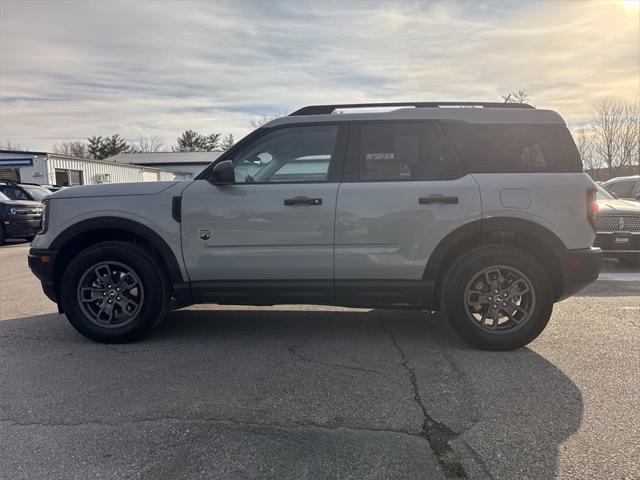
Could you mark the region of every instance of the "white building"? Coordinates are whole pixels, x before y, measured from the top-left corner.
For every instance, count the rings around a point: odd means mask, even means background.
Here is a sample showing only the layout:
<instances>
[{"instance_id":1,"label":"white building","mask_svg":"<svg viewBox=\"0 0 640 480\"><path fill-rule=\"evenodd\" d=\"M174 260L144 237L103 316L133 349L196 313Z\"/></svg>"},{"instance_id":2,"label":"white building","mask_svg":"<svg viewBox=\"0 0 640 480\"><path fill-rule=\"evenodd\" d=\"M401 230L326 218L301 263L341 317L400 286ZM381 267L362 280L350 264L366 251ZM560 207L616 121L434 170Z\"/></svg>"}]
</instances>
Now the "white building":
<instances>
[{"instance_id":1,"label":"white building","mask_svg":"<svg viewBox=\"0 0 640 480\"><path fill-rule=\"evenodd\" d=\"M70 185L110 183L125 183L130 182L180 180L191 178L190 173L182 173L156 167L116 163L112 161L80 158L43 152L0 150L0 180L10 180L27 183L50 184L66 186Z\"/></svg>"},{"instance_id":2,"label":"white building","mask_svg":"<svg viewBox=\"0 0 640 480\"><path fill-rule=\"evenodd\" d=\"M159 168L176 172L185 173L189 173L192 179L208 165L219 157L224 152L220 151L212 151L208 152L164 152L142 153L122 153L108 158L107 160L122 164Z\"/></svg>"}]
</instances>

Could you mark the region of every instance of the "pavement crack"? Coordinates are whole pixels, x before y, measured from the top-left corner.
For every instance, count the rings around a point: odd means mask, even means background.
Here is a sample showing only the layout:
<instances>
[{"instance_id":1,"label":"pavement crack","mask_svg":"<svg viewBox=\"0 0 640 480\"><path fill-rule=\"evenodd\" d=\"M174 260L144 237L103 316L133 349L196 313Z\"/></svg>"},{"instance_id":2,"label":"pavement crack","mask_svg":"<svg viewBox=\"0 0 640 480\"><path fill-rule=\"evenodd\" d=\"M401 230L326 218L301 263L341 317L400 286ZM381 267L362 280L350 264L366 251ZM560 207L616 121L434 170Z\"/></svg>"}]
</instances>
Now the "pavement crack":
<instances>
[{"instance_id":1,"label":"pavement crack","mask_svg":"<svg viewBox=\"0 0 640 480\"><path fill-rule=\"evenodd\" d=\"M301 360L308 363L312 363L322 365L327 367L338 368L363 372L368 373L372 373L381 375L385 373L375 370L350 366L337 363L324 362L317 360L312 359L303 355L299 353L300 344L290 346L286 348L292 355Z\"/></svg>"},{"instance_id":2,"label":"pavement crack","mask_svg":"<svg viewBox=\"0 0 640 480\"><path fill-rule=\"evenodd\" d=\"M74 422L47 422L35 421L31 422L8 418L0 419L0 423L7 423L13 426L26 427L46 427L44 428L95 426L108 427L116 427L126 424L134 424L164 422L175 422L196 423L216 425L255 428L268 428L286 431L297 431L303 429L313 429L327 431L343 431L395 434L424 439L420 432L372 426L355 426L332 424L321 424L313 422L298 422L291 424L284 424L265 422L255 422L239 419L208 417L184 417L168 415L155 416L129 419L125 419L115 422L109 422L98 420L89 420Z\"/></svg>"},{"instance_id":3,"label":"pavement crack","mask_svg":"<svg viewBox=\"0 0 640 480\"><path fill-rule=\"evenodd\" d=\"M404 351L400 346L393 332L381 320L380 324L382 329L389 337L393 345L397 351L401 359L401 364L408 374L413 393L413 400L423 413L423 422L420 436L427 440L439 463L444 475L448 479L467 479L466 474L461 463L457 458L449 442L459 436L446 425L434 421L428 413L420 394L414 369L408 365L408 361Z\"/></svg>"}]
</instances>

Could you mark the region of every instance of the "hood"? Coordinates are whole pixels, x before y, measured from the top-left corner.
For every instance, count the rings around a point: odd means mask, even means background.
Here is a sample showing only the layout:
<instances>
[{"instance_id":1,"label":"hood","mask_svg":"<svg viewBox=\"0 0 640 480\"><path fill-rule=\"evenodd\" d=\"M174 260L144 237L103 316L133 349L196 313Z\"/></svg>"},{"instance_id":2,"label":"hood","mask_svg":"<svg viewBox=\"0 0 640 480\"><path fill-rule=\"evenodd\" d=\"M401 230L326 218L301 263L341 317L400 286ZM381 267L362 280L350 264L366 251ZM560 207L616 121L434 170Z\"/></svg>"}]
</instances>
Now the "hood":
<instances>
[{"instance_id":1,"label":"hood","mask_svg":"<svg viewBox=\"0 0 640 480\"><path fill-rule=\"evenodd\" d=\"M597 200L598 210L597 214L635 214L640 215L640 202L622 199L604 199L600 200Z\"/></svg>"},{"instance_id":2,"label":"hood","mask_svg":"<svg viewBox=\"0 0 640 480\"><path fill-rule=\"evenodd\" d=\"M14 200L8 199L6 200L0 199L0 204L2 205L18 207L39 207L40 209L44 205L40 202L28 200Z\"/></svg>"},{"instance_id":3,"label":"hood","mask_svg":"<svg viewBox=\"0 0 640 480\"><path fill-rule=\"evenodd\" d=\"M166 181L164 182L146 182L124 183L89 185L74 186L62 189L52 194L46 198L54 199L77 198L112 196L145 195L153 195L161 192L174 185L179 182L173 181Z\"/></svg>"}]
</instances>

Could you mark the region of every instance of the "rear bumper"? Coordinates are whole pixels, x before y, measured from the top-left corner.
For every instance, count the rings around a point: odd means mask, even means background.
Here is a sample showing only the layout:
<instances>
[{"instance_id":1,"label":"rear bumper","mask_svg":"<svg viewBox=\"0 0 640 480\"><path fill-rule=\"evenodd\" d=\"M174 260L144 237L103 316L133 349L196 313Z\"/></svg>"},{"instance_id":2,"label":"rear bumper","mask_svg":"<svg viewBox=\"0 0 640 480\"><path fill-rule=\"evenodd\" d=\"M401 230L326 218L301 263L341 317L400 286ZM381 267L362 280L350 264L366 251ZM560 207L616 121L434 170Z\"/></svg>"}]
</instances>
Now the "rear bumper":
<instances>
[{"instance_id":1,"label":"rear bumper","mask_svg":"<svg viewBox=\"0 0 640 480\"><path fill-rule=\"evenodd\" d=\"M589 284L598 278L601 267L603 254L599 248L587 248L589 249L569 250L562 252L561 256L563 280L562 291L558 300L564 299L576 293Z\"/></svg>"},{"instance_id":2,"label":"rear bumper","mask_svg":"<svg viewBox=\"0 0 640 480\"><path fill-rule=\"evenodd\" d=\"M53 265L58 251L41 249L31 248L28 255L28 263L29 267L35 276L40 280L43 291L49 299L57 303L57 298L56 291L53 280Z\"/></svg>"}]
</instances>

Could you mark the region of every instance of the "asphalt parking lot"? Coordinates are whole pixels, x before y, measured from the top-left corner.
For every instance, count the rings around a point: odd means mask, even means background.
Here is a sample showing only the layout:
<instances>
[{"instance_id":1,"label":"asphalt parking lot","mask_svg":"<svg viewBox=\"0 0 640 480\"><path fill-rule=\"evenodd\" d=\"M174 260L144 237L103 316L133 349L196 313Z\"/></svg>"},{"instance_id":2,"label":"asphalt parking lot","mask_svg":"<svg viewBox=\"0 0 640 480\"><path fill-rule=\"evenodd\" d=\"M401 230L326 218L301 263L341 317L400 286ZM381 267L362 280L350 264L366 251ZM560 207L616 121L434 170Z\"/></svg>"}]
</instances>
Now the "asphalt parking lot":
<instances>
[{"instance_id":1,"label":"asphalt parking lot","mask_svg":"<svg viewBox=\"0 0 640 480\"><path fill-rule=\"evenodd\" d=\"M441 316L417 312L344 309L304 305L268 308L201 306L176 311L147 340L134 344L109 346L93 343L76 334L45 296L26 266L27 244L0 247L0 478L202 479L431 479L446 478L495 479L595 478L640 479L640 274L608 263L601 279L577 296L557 304L550 325L530 347L505 354L473 350L456 337Z\"/></svg>"}]
</instances>

